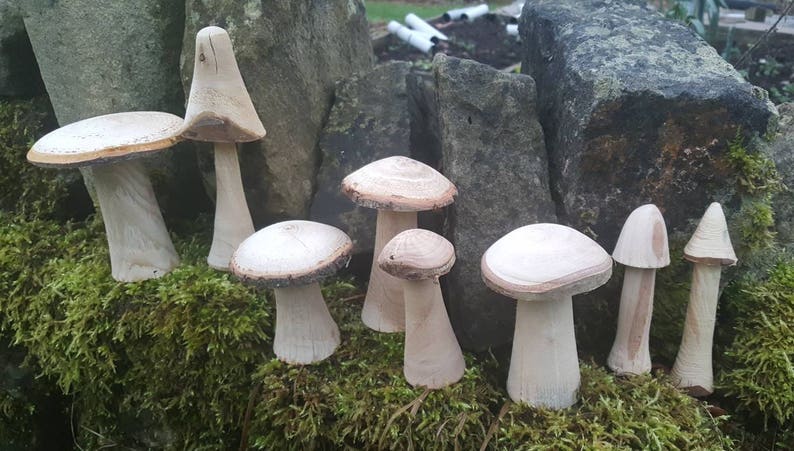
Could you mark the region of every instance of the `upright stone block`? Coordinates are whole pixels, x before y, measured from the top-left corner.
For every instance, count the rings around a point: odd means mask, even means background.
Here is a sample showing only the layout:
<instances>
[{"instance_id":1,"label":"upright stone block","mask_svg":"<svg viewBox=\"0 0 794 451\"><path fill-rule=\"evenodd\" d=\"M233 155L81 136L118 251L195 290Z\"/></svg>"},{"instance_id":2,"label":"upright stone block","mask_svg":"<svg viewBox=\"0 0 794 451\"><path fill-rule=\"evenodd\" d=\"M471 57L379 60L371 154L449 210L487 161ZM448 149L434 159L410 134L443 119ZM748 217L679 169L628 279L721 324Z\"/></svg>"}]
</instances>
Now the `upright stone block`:
<instances>
[{"instance_id":1,"label":"upright stone block","mask_svg":"<svg viewBox=\"0 0 794 451\"><path fill-rule=\"evenodd\" d=\"M16 1L8 0L0 0L0 97L13 97L32 96L43 92L43 86L31 45L26 33L22 16Z\"/></svg>"}]
</instances>

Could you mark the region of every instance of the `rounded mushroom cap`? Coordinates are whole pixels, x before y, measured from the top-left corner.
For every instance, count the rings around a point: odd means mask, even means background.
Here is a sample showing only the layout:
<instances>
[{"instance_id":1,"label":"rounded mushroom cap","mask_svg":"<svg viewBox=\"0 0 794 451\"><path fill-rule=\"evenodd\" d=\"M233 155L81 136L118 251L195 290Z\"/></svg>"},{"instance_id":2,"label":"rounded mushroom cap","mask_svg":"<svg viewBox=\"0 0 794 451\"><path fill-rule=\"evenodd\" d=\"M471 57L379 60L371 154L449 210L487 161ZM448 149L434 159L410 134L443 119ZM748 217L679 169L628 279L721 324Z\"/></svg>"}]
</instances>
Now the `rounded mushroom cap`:
<instances>
[{"instance_id":1,"label":"rounded mushroom cap","mask_svg":"<svg viewBox=\"0 0 794 451\"><path fill-rule=\"evenodd\" d=\"M525 226L512 231L501 238L488 248L482 258L481 265L483 280L494 291L519 300L548 300L564 295L572 295L589 291L606 283L611 275L612 269L612 260L608 253L594 241L578 231L562 225L542 223Z\"/></svg>"},{"instance_id":2,"label":"rounded mushroom cap","mask_svg":"<svg viewBox=\"0 0 794 451\"><path fill-rule=\"evenodd\" d=\"M248 142L258 140L265 136L266 132L252 102L239 70L228 33L220 27L210 26L200 30L197 35L193 77L186 111L184 127L181 134L190 140L216 142Z\"/></svg>"},{"instance_id":3,"label":"rounded mushroom cap","mask_svg":"<svg viewBox=\"0 0 794 451\"><path fill-rule=\"evenodd\" d=\"M179 131L183 123L182 118L172 114L161 112L140 111L111 114L90 118L69 124L49 133L37 141L27 154L28 161L38 166L51 167L73 167L93 165L116 159L131 159L146 153L163 149L171 146L180 140Z\"/></svg>"},{"instance_id":4,"label":"rounded mushroom cap","mask_svg":"<svg viewBox=\"0 0 794 451\"><path fill-rule=\"evenodd\" d=\"M626 266L637 268L660 268L670 265L670 259L667 232L664 219L658 208L652 204L648 204L635 209L630 215L625 222L612 255L614 260Z\"/></svg>"},{"instance_id":5,"label":"rounded mushroom cap","mask_svg":"<svg viewBox=\"0 0 794 451\"><path fill-rule=\"evenodd\" d=\"M400 279L415 280L437 278L449 272L455 261L455 254L453 245L443 237L428 230L412 229L401 232L386 244L379 256L377 262L380 268L389 274Z\"/></svg>"},{"instance_id":6,"label":"rounded mushroom cap","mask_svg":"<svg viewBox=\"0 0 794 451\"><path fill-rule=\"evenodd\" d=\"M695 263L729 266L737 263L737 258L733 249L725 217L721 205L715 201L708 207L695 232L685 247L684 252L684 258Z\"/></svg>"},{"instance_id":7,"label":"rounded mushroom cap","mask_svg":"<svg viewBox=\"0 0 794 451\"><path fill-rule=\"evenodd\" d=\"M444 176L432 168L418 161L402 156L393 156L376 161L365 166L348 175L342 182L342 190L353 202L364 207L395 211L421 211L437 209L452 203L457 193L455 186Z\"/></svg>"},{"instance_id":8,"label":"rounded mushroom cap","mask_svg":"<svg viewBox=\"0 0 794 451\"><path fill-rule=\"evenodd\" d=\"M337 228L324 224L309 221L295 220L276 223L258 231L243 241L233 255L230 264L231 272L244 281L267 287L282 287L309 284L334 273L349 261L353 243L346 234Z\"/></svg>"}]
</instances>

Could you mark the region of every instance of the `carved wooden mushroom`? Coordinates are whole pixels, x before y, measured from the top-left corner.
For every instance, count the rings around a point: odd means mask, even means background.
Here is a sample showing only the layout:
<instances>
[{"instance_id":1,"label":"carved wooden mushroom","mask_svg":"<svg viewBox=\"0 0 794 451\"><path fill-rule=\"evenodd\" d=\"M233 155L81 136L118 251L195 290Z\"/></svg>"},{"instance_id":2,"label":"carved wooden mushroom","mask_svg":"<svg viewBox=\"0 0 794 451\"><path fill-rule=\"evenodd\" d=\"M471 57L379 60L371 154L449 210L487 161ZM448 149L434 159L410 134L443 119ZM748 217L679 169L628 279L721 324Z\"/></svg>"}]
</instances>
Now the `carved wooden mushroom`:
<instances>
[{"instance_id":1,"label":"carved wooden mushroom","mask_svg":"<svg viewBox=\"0 0 794 451\"><path fill-rule=\"evenodd\" d=\"M439 235L427 230L411 229L400 233L385 245L378 259L378 266L387 273L403 281L405 305L405 332L404 373L407 381L413 386L423 386L434 389L453 384L463 376L465 365L461 349L451 326L442 295L438 279L450 270L455 261L454 249L451 243Z\"/></svg>"},{"instance_id":2,"label":"carved wooden mushroom","mask_svg":"<svg viewBox=\"0 0 794 451\"><path fill-rule=\"evenodd\" d=\"M333 354L340 342L339 329L328 311L319 286L319 280L334 273L349 262L353 243L345 233L334 227L314 222L297 220L277 223L260 230L244 240L233 255L230 266L232 273L243 281L260 287L273 288L276 302L276 324L274 342L274 352L280 360L295 364L308 364L323 360Z\"/></svg>"},{"instance_id":3,"label":"carved wooden mushroom","mask_svg":"<svg viewBox=\"0 0 794 451\"><path fill-rule=\"evenodd\" d=\"M107 236L111 263L112 277L117 281L130 282L159 277L167 273L180 262L167 230L149 178L142 164L136 158L167 148L177 142L182 119L172 114L156 112L127 112L94 117L67 125L46 135L34 144L26 156L29 161L38 166L59 168L79 167L92 173L97 197Z\"/></svg>"},{"instance_id":4,"label":"carved wooden mushroom","mask_svg":"<svg viewBox=\"0 0 794 451\"><path fill-rule=\"evenodd\" d=\"M265 131L247 91L236 61L229 36L222 28L211 26L202 29L197 33L194 70L182 136L191 140L213 142L214 146L216 185L216 207L213 240L207 262L212 268L227 271L231 255L240 243L255 231L244 193L237 153L236 143L255 141L265 136Z\"/></svg>"},{"instance_id":5,"label":"carved wooden mushroom","mask_svg":"<svg viewBox=\"0 0 794 451\"><path fill-rule=\"evenodd\" d=\"M639 374L651 372L651 361L649 349L649 333L652 315L656 270L670 264L667 230L661 213L655 205L649 204L635 209L629 216L622 229L612 256L615 261L626 266L621 297L616 338L607 361L610 368L618 374Z\"/></svg>"},{"instance_id":6,"label":"carved wooden mushroom","mask_svg":"<svg viewBox=\"0 0 794 451\"><path fill-rule=\"evenodd\" d=\"M694 263L691 289L682 340L671 374L678 387L688 389L693 396L704 396L713 393L712 346L722 266L736 265L737 260L731 242L725 217L720 204L715 202L708 207L695 232L684 249L684 258Z\"/></svg>"},{"instance_id":7,"label":"carved wooden mushroom","mask_svg":"<svg viewBox=\"0 0 794 451\"><path fill-rule=\"evenodd\" d=\"M494 291L518 300L515 331L507 387L508 394L515 401L555 409L562 409L575 403L580 377L573 321L572 296L592 290L606 283L612 273L612 260L608 253L595 242L574 229L556 224L533 224L516 229L501 238L485 251L481 263L483 281Z\"/></svg>"},{"instance_id":8,"label":"carved wooden mushroom","mask_svg":"<svg viewBox=\"0 0 794 451\"><path fill-rule=\"evenodd\" d=\"M399 233L417 227L417 212L441 208L453 202L457 191L454 185L441 174L423 163L401 156L395 156L373 162L348 175L342 182L342 191L359 206L378 209L373 261L368 288L362 312L362 320L369 327L380 332L397 332L405 329L405 319L402 286L399 280L382 271L377 264L377 259L386 243Z\"/></svg>"}]
</instances>

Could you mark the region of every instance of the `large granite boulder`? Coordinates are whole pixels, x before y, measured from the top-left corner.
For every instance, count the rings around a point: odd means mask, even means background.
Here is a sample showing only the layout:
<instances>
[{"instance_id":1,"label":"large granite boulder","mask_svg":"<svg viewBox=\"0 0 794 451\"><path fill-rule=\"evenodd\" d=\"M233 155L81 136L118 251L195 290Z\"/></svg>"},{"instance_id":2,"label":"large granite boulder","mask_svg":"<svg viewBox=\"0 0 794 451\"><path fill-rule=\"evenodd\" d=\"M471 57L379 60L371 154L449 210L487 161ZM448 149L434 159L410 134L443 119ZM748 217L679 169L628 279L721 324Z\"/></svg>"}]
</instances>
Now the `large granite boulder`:
<instances>
[{"instance_id":1,"label":"large granite boulder","mask_svg":"<svg viewBox=\"0 0 794 451\"><path fill-rule=\"evenodd\" d=\"M438 117L442 154L442 171L458 188L459 194L455 202L447 208L445 235L455 245L457 260L451 272L443 279L450 316L461 344L469 349L481 349L509 341L512 337L515 315L515 301L496 294L483 284L480 272L480 260L486 249L503 235L519 227L536 222L556 222L555 209L549 190L547 159L543 132L537 117L535 83L530 76L502 72L477 62L437 55L432 63L435 78Z\"/></svg>"},{"instance_id":2,"label":"large granite boulder","mask_svg":"<svg viewBox=\"0 0 794 451\"><path fill-rule=\"evenodd\" d=\"M267 131L267 136L260 142L247 146L241 154L243 178L248 192L249 206L256 223L261 224L287 218L300 218L308 215L320 159L317 144L332 103L335 82L370 68L374 61L362 0L220 1L187 0L182 63L182 79L185 90L189 90L193 65L196 32L205 26L216 25L227 29L232 39L239 67L255 106Z\"/></svg>"},{"instance_id":3,"label":"large granite boulder","mask_svg":"<svg viewBox=\"0 0 794 451\"><path fill-rule=\"evenodd\" d=\"M773 209L776 215L777 237L780 243L787 248L794 251L794 102L778 105L780 116L779 127L780 133L769 146L766 150L767 154L775 163L787 189L773 197Z\"/></svg>"},{"instance_id":4,"label":"large granite boulder","mask_svg":"<svg viewBox=\"0 0 794 451\"><path fill-rule=\"evenodd\" d=\"M319 145L322 163L317 178L317 190L310 209L310 219L335 226L345 231L352 238L356 253L372 253L374 245L376 210L357 206L340 191L342 178L359 168L376 160L397 155L410 156L410 137L406 87L406 77L411 69L408 62L389 62L339 83L336 89L334 102L330 115L321 135Z\"/></svg>"},{"instance_id":5,"label":"large granite boulder","mask_svg":"<svg viewBox=\"0 0 794 451\"><path fill-rule=\"evenodd\" d=\"M42 92L43 88L33 52L25 30L21 12L18 7L16 2L11 0L0 0L0 97L28 97Z\"/></svg>"}]
</instances>

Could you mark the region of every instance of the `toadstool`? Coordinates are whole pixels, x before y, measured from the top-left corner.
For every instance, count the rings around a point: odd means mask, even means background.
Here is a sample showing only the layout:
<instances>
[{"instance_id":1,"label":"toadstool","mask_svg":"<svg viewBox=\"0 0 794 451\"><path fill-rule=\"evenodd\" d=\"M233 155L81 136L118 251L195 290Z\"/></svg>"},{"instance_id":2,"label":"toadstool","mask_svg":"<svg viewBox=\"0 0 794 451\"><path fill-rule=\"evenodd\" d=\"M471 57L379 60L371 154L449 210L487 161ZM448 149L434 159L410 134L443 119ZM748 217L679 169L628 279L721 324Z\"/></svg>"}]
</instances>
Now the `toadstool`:
<instances>
[{"instance_id":1,"label":"toadstool","mask_svg":"<svg viewBox=\"0 0 794 451\"><path fill-rule=\"evenodd\" d=\"M595 242L578 231L562 225L542 223L521 227L505 235L487 249L481 260L482 277L487 286L497 292L518 300L513 346L507 384L507 392L513 400L535 406L561 409L574 404L580 381L580 376L573 321L572 296L592 290L607 282L612 273L612 260L608 253Z\"/></svg>"},{"instance_id":2,"label":"toadstool","mask_svg":"<svg viewBox=\"0 0 794 451\"><path fill-rule=\"evenodd\" d=\"M247 91L236 61L229 36L223 28L209 26L199 31L197 35L193 76L182 135L186 138L197 141L213 142L216 180L216 207L212 245L207 260L208 264L215 269L228 270L230 257L239 244L255 231L244 193L237 153L236 143L256 141L265 136L265 131Z\"/></svg>"},{"instance_id":3,"label":"toadstool","mask_svg":"<svg viewBox=\"0 0 794 451\"><path fill-rule=\"evenodd\" d=\"M382 271L377 264L377 259L386 243L401 231L417 228L417 212L441 208L453 202L458 190L447 178L427 165L407 157L393 156L370 163L347 176L342 182L342 191L359 206L378 209L373 261L367 293L362 311L362 320L369 327L380 332L397 332L405 329L404 301L400 281Z\"/></svg>"},{"instance_id":4,"label":"toadstool","mask_svg":"<svg viewBox=\"0 0 794 451\"><path fill-rule=\"evenodd\" d=\"M656 270L670 264L667 230L660 210L654 205L648 204L635 209L630 215L623 226L612 256L615 261L626 266L624 276L618 320L617 334L607 361L610 368L618 374L639 374L651 372L651 361L649 349L649 333L652 315Z\"/></svg>"},{"instance_id":5,"label":"toadstool","mask_svg":"<svg viewBox=\"0 0 794 451\"><path fill-rule=\"evenodd\" d=\"M284 362L296 364L308 364L320 361L330 356L341 342L339 330L328 310L320 289L319 280L334 273L348 263L352 249L352 242L346 234L337 228L316 222L296 220L277 223L260 230L243 241L232 256L230 267L232 273L243 281L260 287L273 288L276 302L276 322L273 348L277 357Z\"/></svg>"},{"instance_id":6,"label":"toadstool","mask_svg":"<svg viewBox=\"0 0 794 451\"><path fill-rule=\"evenodd\" d=\"M403 281L405 308L405 329L404 374L410 385L436 389L455 383L463 376L465 365L461 349L452 328L443 299L439 283L439 277L449 272L455 261L454 249L451 243L439 235L427 230L411 229L400 233L387 243L378 257L378 266L387 273Z\"/></svg>"},{"instance_id":7,"label":"toadstool","mask_svg":"<svg viewBox=\"0 0 794 451\"><path fill-rule=\"evenodd\" d=\"M26 156L35 165L46 167L79 167L91 173L108 240L112 277L120 282L131 282L160 277L175 267L180 262L167 230L149 178L141 162L134 159L169 147L178 141L178 133L183 119L171 114L158 112L128 112L105 115L87 119L64 126L46 135L34 144Z\"/></svg>"},{"instance_id":8,"label":"toadstool","mask_svg":"<svg viewBox=\"0 0 794 451\"><path fill-rule=\"evenodd\" d=\"M738 262L732 246L725 217L721 205L715 201L709 206L684 250L684 258L693 263L692 285L681 344L671 374L678 387L689 389L690 393L696 396L711 394L713 390L712 345L719 291L719 284L722 266L731 266Z\"/></svg>"}]
</instances>

